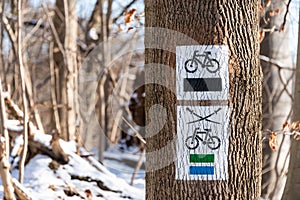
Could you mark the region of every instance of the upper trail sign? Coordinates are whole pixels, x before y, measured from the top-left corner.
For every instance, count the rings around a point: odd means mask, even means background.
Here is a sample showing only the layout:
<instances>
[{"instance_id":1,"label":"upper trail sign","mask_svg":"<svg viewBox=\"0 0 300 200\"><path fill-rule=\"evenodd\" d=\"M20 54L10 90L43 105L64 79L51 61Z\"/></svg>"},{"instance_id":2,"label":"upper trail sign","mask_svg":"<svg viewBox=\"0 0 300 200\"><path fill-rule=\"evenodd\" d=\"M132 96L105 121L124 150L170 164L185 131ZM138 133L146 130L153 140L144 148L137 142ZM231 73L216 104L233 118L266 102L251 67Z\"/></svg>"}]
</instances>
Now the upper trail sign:
<instances>
[{"instance_id":1,"label":"upper trail sign","mask_svg":"<svg viewBox=\"0 0 300 200\"><path fill-rule=\"evenodd\" d=\"M228 47L221 45L213 45L209 46L176 46L176 64L177 100L228 100L229 83L228 80Z\"/></svg>"}]
</instances>

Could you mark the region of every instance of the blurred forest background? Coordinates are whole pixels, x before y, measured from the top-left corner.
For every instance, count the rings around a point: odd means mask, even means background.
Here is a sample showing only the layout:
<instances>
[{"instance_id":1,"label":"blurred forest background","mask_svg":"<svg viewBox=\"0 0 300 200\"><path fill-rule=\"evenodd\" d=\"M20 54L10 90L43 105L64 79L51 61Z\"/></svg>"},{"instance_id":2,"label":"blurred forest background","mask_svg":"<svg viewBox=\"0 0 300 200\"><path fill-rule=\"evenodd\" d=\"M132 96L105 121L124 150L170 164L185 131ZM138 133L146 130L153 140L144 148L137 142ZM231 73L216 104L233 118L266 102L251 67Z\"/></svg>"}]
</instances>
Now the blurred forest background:
<instances>
[{"instance_id":1,"label":"blurred forest background","mask_svg":"<svg viewBox=\"0 0 300 200\"><path fill-rule=\"evenodd\" d=\"M81 158L94 157L122 179L122 173L131 174L128 183L132 184L137 173L144 173L145 153L145 145L143 129L145 122L144 99L144 5L143 0L64 0L60 1L16 0L1 0L1 10L0 43L1 47L0 64L1 130L3 148L0 152L5 156L11 168L16 168L20 184L26 181L26 166L34 156L41 153L49 156L60 164L65 164L69 162L61 145L55 145L60 138L66 141L75 141L76 151ZM291 141L290 136L282 127L285 122L292 124L292 108L294 95L299 17L299 0L262 0L259 6L260 16L261 62L264 75L263 112L263 163L262 197L266 199L281 199L287 178ZM35 136L39 132L51 136L47 144L37 140ZM119 162L127 163L131 169L119 167ZM108 198L103 191L105 187L100 187L103 196ZM21 187L20 192L31 194ZM12 187L17 190L16 179ZM69 191L75 191L67 187ZM116 192L110 188L110 192ZM141 199L145 198L141 193ZM96 188L93 193L97 193Z\"/></svg>"}]
</instances>

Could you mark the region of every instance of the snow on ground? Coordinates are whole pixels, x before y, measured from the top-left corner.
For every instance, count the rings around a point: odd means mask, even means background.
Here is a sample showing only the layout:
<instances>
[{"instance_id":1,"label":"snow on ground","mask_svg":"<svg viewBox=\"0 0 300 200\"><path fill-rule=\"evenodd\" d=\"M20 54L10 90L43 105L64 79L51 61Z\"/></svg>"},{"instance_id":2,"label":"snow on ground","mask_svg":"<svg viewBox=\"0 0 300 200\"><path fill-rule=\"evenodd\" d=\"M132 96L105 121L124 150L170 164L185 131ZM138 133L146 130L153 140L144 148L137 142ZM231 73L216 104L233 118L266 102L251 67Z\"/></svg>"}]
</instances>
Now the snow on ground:
<instances>
[{"instance_id":1,"label":"snow on ground","mask_svg":"<svg viewBox=\"0 0 300 200\"><path fill-rule=\"evenodd\" d=\"M127 150L120 150L120 145L116 145L118 146L110 147L104 154L104 160L103 165L111 172L115 174L119 177L123 179L129 184L130 184L132 175L134 171L141 154L137 152L137 148L131 148L127 149L126 147L123 148ZM143 163L140 169L136 174L134 179L133 186L140 189L144 194L145 192L145 159L144 157L143 162Z\"/></svg>"},{"instance_id":2,"label":"snow on ground","mask_svg":"<svg viewBox=\"0 0 300 200\"><path fill-rule=\"evenodd\" d=\"M84 159L74 153L75 147L75 142L70 142L60 141L61 145L65 152L69 154L70 162L66 165L61 165L57 166L57 170L53 164L52 159L44 155L36 155L25 167L24 185L32 198L37 200L74 199L84 199L86 196L85 191L89 190L92 192L94 199L106 199L110 200L127 199L144 199L145 195L144 170L140 170L136 177L134 187L130 186L129 184L134 167L133 162L138 159L138 155L129 156L129 154L125 154L115 149L109 149L109 151L105 153L105 158L104 164L109 169L107 170L104 166L97 162L94 158ZM17 179L19 171L16 168L11 171L13 177ZM74 192L73 196L68 195L65 193L71 189L72 187ZM0 188L0 198L3 199L3 188L1 183ZM128 160L125 162L122 160Z\"/></svg>"}]
</instances>

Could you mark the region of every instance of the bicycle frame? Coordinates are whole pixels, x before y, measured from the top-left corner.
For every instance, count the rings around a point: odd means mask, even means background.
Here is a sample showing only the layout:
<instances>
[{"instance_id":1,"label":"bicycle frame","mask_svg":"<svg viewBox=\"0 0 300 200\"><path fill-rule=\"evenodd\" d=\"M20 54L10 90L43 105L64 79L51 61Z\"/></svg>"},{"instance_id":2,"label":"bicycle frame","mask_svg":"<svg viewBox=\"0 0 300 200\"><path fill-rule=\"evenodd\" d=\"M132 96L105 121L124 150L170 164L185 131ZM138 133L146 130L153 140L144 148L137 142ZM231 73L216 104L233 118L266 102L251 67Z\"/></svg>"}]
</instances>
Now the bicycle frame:
<instances>
[{"instance_id":1,"label":"bicycle frame","mask_svg":"<svg viewBox=\"0 0 300 200\"><path fill-rule=\"evenodd\" d=\"M202 67L206 67L205 66L207 62L208 56L210 53L211 52L204 52L205 56L203 62L199 59L197 59L203 56L203 54L198 54L197 55L198 51L194 51L192 60L195 62L198 62Z\"/></svg>"},{"instance_id":2,"label":"bicycle frame","mask_svg":"<svg viewBox=\"0 0 300 200\"><path fill-rule=\"evenodd\" d=\"M201 141L203 142L207 142L209 137L210 139L211 137L209 133L210 131L205 129L205 131L196 131L200 129L201 128L196 128L193 135L193 141L194 141L196 137ZM205 135L204 139L199 136L200 134L203 135Z\"/></svg>"}]
</instances>

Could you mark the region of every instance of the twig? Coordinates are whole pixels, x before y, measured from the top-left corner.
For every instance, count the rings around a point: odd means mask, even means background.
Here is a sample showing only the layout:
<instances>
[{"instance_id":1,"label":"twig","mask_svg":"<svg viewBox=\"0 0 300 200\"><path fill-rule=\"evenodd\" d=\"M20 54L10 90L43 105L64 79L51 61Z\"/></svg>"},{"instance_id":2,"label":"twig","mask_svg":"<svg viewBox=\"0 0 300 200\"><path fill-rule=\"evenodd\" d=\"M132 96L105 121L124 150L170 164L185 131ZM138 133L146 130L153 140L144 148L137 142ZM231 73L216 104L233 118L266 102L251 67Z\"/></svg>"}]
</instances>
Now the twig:
<instances>
[{"instance_id":1,"label":"twig","mask_svg":"<svg viewBox=\"0 0 300 200\"><path fill-rule=\"evenodd\" d=\"M7 17L3 15L2 22L3 20L4 27L8 34L8 36L10 39L12 44L13 50L13 51L15 54L16 56L17 54L17 49L16 45L17 41L17 38L15 34L8 21Z\"/></svg>"},{"instance_id":2,"label":"twig","mask_svg":"<svg viewBox=\"0 0 300 200\"><path fill-rule=\"evenodd\" d=\"M277 67L278 68L286 70L295 71L295 68L289 67L283 67L283 64L274 59L268 57L263 55L260 55L260 60L271 63L273 65Z\"/></svg>"},{"instance_id":3,"label":"twig","mask_svg":"<svg viewBox=\"0 0 300 200\"><path fill-rule=\"evenodd\" d=\"M39 30L42 23L43 23L43 19L39 19L36 24L30 32L25 36L23 40L23 45L21 46L25 47L27 42L32 36L33 34Z\"/></svg>"},{"instance_id":4,"label":"twig","mask_svg":"<svg viewBox=\"0 0 300 200\"><path fill-rule=\"evenodd\" d=\"M118 16L113 19L113 22L116 22L124 13L125 12L126 12L129 7L133 5L136 1L137 0L132 0L128 5L127 3L127 7L126 5L123 10Z\"/></svg>"},{"instance_id":5,"label":"twig","mask_svg":"<svg viewBox=\"0 0 300 200\"><path fill-rule=\"evenodd\" d=\"M144 142L142 143L146 144L146 141L144 139L134 127L122 116L122 120L134 131L136 137L142 141L140 142Z\"/></svg>"},{"instance_id":6,"label":"twig","mask_svg":"<svg viewBox=\"0 0 300 200\"><path fill-rule=\"evenodd\" d=\"M145 148L144 148L141 154L137 164L135 170L132 175L130 185L133 185L133 182L136 174L140 168L142 164L144 156L145 156L146 150Z\"/></svg>"},{"instance_id":7,"label":"twig","mask_svg":"<svg viewBox=\"0 0 300 200\"><path fill-rule=\"evenodd\" d=\"M52 20L51 16L49 15L49 11L47 6L44 2L42 5L44 10L45 10L47 17L48 22L50 26L52 32L55 40L61 53L62 53L65 64L66 62L66 58L65 51L63 45L60 40L57 32Z\"/></svg>"},{"instance_id":8,"label":"twig","mask_svg":"<svg viewBox=\"0 0 300 200\"><path fill-rule=\"evenodd\" d=\"M285 25L287 20L287 14L289 13L289 9L291 1L292 0L289 0L286 7L287 7L286 10L284 17L284 20L280 28L280 30L284 30L285 29Z\"/></svg>"}]
</instances>

